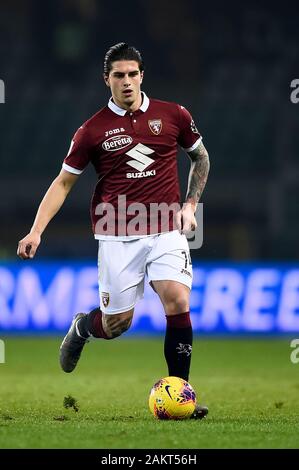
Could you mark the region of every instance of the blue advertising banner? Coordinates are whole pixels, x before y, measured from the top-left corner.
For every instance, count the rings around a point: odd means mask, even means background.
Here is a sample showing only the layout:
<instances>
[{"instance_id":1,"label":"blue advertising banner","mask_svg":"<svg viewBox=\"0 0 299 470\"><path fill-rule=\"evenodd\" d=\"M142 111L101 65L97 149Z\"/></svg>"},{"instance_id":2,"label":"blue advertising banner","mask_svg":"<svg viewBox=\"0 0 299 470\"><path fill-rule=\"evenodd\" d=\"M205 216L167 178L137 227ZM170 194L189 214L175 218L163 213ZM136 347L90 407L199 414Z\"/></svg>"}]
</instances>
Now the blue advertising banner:
<instances>
[{"instance_id":1,"label":"blue advertising banner","mask_svg":"<svg viewBox=\"0 0 299 470\"><path fill-rule=\"evenodd\" d=\"M299 266L288 264L262 264L240 263L220 263L201 263L193 265L194 277L191 298L191 314L194 331L209 333L291 333L299 331ZM79 262L32 262L8 262L0 264L0 333L61 333L67 330L74 314L78 312L87 312L99 305L98 294L97 268L95 264ZM145 283L144 299L137 304L130 333L162 333L165 328L165 319L163 309L158 297L147 283Z\"/></svg>"}]
</instances>

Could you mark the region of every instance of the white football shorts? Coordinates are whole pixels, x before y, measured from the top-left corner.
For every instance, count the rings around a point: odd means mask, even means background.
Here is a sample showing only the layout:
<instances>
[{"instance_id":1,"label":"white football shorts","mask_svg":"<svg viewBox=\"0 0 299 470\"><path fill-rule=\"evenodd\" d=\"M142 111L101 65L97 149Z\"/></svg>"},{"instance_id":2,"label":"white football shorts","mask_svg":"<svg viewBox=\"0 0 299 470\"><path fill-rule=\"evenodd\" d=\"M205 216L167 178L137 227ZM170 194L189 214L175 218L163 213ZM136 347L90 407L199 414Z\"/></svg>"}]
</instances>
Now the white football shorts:
<instances>
[{"instance_id":1,"label":"white football shorts","mask_svg":"<svg viewBox=\"0 0 299 470\"><path fill-rule=\"evenodd\" d=\"M186 236L176 230L169 232L126 241L104 240L99 241L98 259L100 304L102 311L107 314L115 314L127 311L133 308L139 300L143 298L145 274L150 282L158 280L171 280L179 282L191 289L192 283L192 267L189 248Z\"/></svg>"}]
</instances>

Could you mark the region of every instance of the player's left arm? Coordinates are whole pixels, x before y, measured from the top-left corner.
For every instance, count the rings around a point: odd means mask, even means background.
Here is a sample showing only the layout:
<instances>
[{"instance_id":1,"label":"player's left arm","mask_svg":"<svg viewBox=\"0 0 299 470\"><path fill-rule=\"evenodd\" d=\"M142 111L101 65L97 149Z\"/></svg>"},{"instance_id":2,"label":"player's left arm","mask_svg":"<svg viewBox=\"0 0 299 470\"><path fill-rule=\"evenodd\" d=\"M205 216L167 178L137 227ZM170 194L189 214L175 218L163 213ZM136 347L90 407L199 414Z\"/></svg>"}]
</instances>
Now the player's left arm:
<instances>
[{"instance_id":1,"label":"player's left arm","mask_svg":"<svg viewBox=\"0 0 299 470\"><path fill-rule=\"evenodd\" d=\"M197 228L197 223L195 217L195 212L198 204L206 184L210 166L209 155L201 140L199 144L193 151L187 152L191 160L191 166L188 181L188 187L185 202L178 216L177 222L178 226L182 233L186 233Z\"/></svg>"},{"instance_id":2,"label":"player's left arm","mask_svg":"<svg viewBox=\"0 0 299 470\"><path fill-rule=\"evenodd\" d=\"M193 212L197 211L196 210L197 204L200 199L206 184L208 176L210 165L209 156L207 150L201 140L198 146L192 151L188 153L191 160L191 167L189 175L187 194L185 203L191 205Z\"/></svg>"}]
</instances>

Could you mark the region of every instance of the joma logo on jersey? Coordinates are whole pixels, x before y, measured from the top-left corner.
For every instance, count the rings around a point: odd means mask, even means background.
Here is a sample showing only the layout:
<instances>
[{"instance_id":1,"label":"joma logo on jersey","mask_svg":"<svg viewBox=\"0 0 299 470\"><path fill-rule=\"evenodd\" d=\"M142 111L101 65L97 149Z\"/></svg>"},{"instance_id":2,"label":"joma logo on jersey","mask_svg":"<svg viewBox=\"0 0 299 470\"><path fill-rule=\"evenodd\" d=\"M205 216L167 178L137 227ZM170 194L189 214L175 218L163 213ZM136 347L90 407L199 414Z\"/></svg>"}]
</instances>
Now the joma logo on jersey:
<instances>
[{"instance_id":1,"label":"joma logo on jersey","mask_svg":"<svg viewBox=\"0 0 299 470\"><path fill-rule=\"evenodd\" d=\"M122 128L118 128L106 131L105 133L105 137L109 137L107 136L112 135L122 132L125 132L125 129L121 127Z\"/></svg>"},{"instance_id":2,"label":"joma logo on jersey","mask_svg":"<svg viewBox=\"0 0 299 470\"><path fill-rule=\"evenodd\" d=\"M126 176L128 178L141 178L150 176L154 176L157 172L155 170L143 171L155 161L147 155L154 154L154 150L140 143L124 154L130 156L134 160L129 160L126 164L139 171L136 173L127 173Z\"/></svg>"},{"instance_id":3,"label":"joma logo on jersey","mask_svg":"<svg viewBox=\"0 0 299 470\"><path fill-rule=\"evenodd\" d=\"M126 135L117 135L119 136L114 136L104 141L102 145L102 148L107 151L116 151L124 148L131 144L133 140L130 136Z\"/></svg>"}]
</instances>

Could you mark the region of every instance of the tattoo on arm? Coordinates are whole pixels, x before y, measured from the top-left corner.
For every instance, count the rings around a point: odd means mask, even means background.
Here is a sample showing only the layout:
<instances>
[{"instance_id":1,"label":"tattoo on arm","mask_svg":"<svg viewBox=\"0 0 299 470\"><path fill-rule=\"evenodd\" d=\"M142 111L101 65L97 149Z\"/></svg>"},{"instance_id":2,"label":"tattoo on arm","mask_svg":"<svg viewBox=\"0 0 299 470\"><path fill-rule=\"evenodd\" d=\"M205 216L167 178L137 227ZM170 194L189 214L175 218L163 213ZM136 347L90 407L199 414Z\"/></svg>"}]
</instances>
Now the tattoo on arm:
<instances>
[{"instance_id":1,"label":"tattoo on arm","mask_svg":"<svg viewBox=\"0 0 299 470\"><path fill-rule=\"evenodd\" d=\"M188 153L192 161L189 176L187 193L186 198L186 202L194 203L195 208L200 198L206 184L210 166L208 153L205 147L201 141L197 148L192 151Z\"/></svg>"}]
</instances>

